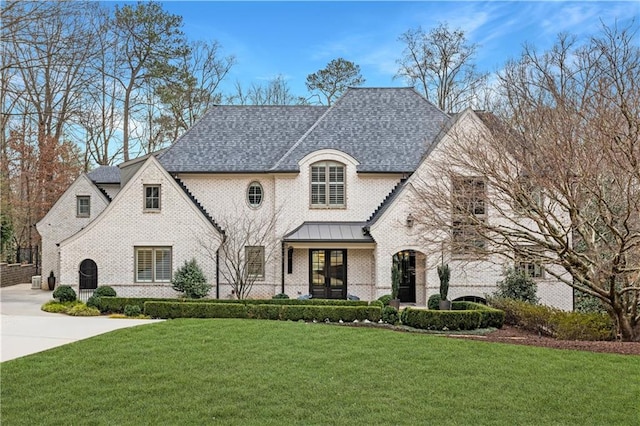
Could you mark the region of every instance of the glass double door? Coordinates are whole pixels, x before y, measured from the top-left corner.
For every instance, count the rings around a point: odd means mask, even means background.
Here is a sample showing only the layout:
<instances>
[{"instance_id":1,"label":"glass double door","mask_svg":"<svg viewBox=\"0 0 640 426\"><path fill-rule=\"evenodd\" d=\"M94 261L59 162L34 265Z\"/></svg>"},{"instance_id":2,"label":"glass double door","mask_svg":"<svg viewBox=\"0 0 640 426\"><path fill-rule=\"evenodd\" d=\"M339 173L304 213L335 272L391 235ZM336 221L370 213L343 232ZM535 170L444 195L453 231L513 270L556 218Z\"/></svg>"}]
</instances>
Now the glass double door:
<instances>
[{"instance_id":1,"label":"glass double door","mask_svg":"<svg viewBox=\"0 0 640 426\"><path fill-rule=\"evenodd\" d=\"M309 251L310 258L309 262L310 288L310 292L314 298L333 299L346 299L347 295L347 272L346 268L347 260L347 250L341 249L313 249Z\"/></svg>"}]
</instances>

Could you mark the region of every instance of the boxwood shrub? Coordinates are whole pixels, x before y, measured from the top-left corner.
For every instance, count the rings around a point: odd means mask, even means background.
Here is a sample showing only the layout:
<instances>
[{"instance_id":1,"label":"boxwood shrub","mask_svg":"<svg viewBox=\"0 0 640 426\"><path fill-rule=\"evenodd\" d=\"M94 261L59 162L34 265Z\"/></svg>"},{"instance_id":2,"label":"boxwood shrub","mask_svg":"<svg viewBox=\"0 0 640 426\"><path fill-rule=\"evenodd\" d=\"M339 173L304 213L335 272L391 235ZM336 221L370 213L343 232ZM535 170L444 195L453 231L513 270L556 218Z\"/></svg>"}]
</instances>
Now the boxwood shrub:
<instances>
[{"instance_id":1,"label":"boxwood shrub","mask_svg":"<svg viewBox=\"0 0 640 426\"><path fill-rule=\"evenodd\" d=\"M462 302L452 302L452 310L476 310L481 312L482 318L480 328L488 328L490 327L501 328L505 321L505 312L479 303L460 301Z\"/></svg>"},{"instance_id":2,"label":"boxwood shrub","mask_svg":"<svg viewBox=\"0 0 640 426\"><path fill-rule=\"evenodd\" d=\"M241 300L229 299L200 299L196 300L190 299L160 298L136 298L114 297L100 297L99 307L102 312L123 313L125 305L138 305L144 310L144 303L148 301L159 301L172 302L189 300L189 302L198 303L231 304L258 305L274 304L275 305L300 305L323 306L331 305L332 306L368 306L368 301L356 301L337 299L310 299L306 300L290 299L245 299Z\"/></svg>"},{"instance_id":3,"label":"boxwood shrub","mask_svg":"<svg viewBox=\"0 0 640 426\"><path fill-rule=\"evenodd\" d=\"M470 330L480 328L494 327L498 328L502 327L504 320L504 312L480 304L469 302L454 302L452 305L453 310L449 311L430 310L406 308L403 312L402 317L403 324L416 328L431 330Z\"/></svg>"},{"instance_id":4,"label":"boxwood shrub","mask_svg":"<svg viewBox=\"0 0 640 426\"><path fill-rule=\"evenodd\" d=\"M147 301L144 305L145 314L158 318L249 318L300 321L324 321L337 322L341 320L347 322L368 320L376 323L381 317L381 309L377 306L341 306L272 304L268 303L255 305L239 303L211 303L172 301Z\"/></svg>"}]
</instances>

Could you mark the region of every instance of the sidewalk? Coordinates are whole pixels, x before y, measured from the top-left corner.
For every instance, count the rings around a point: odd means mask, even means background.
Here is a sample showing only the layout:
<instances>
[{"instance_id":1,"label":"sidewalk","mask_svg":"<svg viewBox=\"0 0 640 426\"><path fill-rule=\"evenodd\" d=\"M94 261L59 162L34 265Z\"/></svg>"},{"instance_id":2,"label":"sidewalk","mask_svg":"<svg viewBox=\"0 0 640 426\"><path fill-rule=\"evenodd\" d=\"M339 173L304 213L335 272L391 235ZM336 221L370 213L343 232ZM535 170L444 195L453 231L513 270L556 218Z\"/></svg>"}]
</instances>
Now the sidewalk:
<instances>
[{"instance_id":1,"label":"sidewalk","mask_svg":"<svg viewBox=\"0 0 640 426\"><path fill-rule=\"evenodd\" d=\"M15 286L0 288L0 362L6 361L105 333L118 329L158 322L163 320L112 319L104 317L73 317L61 314L52 314L40 310L41 305L52 299L52 291L32 290L29 284L21 284Z\"/></svg>"}]
</instances>

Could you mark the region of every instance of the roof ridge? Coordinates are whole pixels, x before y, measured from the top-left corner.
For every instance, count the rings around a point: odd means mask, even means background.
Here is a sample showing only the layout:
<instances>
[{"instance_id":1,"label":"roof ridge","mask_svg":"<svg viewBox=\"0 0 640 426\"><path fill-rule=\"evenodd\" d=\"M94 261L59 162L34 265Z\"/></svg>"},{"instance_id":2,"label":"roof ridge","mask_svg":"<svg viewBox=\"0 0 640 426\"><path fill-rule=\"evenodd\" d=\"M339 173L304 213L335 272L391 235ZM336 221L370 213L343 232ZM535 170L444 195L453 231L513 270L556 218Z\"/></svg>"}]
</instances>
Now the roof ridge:
<instances>
[{"instance_id":1,"label":"roof ridge","mask_svg":"<svg viewBox=\"0 0 640 426\"><path fill-rule=\"evenodd\" d=\"M314 123L287 151L269 170L272 171L276 170L279 165L290 155L292 151L301 144L304 140L324 119L344 98L346 94L351 88L348 88L343 95L339 97L337 101L332 105L327 108L327 109Z\"/></svg>"}]
</instances>

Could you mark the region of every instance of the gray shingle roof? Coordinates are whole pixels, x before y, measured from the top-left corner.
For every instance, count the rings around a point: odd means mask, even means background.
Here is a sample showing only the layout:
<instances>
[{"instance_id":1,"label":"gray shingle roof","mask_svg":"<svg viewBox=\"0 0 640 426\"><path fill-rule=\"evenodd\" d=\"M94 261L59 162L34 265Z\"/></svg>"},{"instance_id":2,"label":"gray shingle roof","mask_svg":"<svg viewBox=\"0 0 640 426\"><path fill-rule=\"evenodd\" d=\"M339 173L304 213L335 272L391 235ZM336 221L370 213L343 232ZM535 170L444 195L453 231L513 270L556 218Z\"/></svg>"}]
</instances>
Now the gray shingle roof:
<instances>
[{"instance_id":1,"label":"gray shingle roof","mask_svg":"<svg viewBox=\"0 0 640 426\"><path fill-rule=\"evenodd\" d=\"M358 170L362 172L411 172L415 170L425 152L449 117L411 88L351 88L330 108L319 106L217 106L213 108L158 159L169 172L296 172L301 159L316 150L330 148L345 152L360 162Z\"/></svg>"},{"instance_id":2,"label":"gray shingle roof","mask_svg":"<svg viewBox=\"0 0 640 426\"><path fill-rule=\"evenodd\" d=\"M298 161L313 151L326 148L331 148L343 151L359 161L358 172L411 172L416 169L424 152L442 128L449 117L411 88L350 88L313 127L272 169L278 171L298 171Z\"/></svg>"},{"instance_id":3,"label":"gray shingle roof","mask_svg":"<svg viewBox=\"0 0 640 426\"><path fill-rule=\"evenodd\" d=\"M101 184L116 184L120 183L120 169L116 166L101 166L90 172L86 174L94 183Z\"/></svg>"},{"instance_id":4,"label":"gray shingle roof","mask_svg":"<svg viewBox=\"0 0 640 426\"><path fill-rule=\"evenodd\" d=\"M364 222L305 222L291 232L284 236L283 240L289 242L344 242L365 243L374 242L373 238L369 235L363 232L363 227L367 224Z\"/></svg>"},{"instance_id":5,"label":"gray shingle roof","mask_svg":"<svg viewBox=\"0 0 640 426\"><path fill-rule=\"evenodd\" d=\"M313 106L216 106L207 112L191 129L175 142L159 159L162 165L170 172L266 172L318 119L326 111L327 107Z\"/></svg>"}]
</instances>

